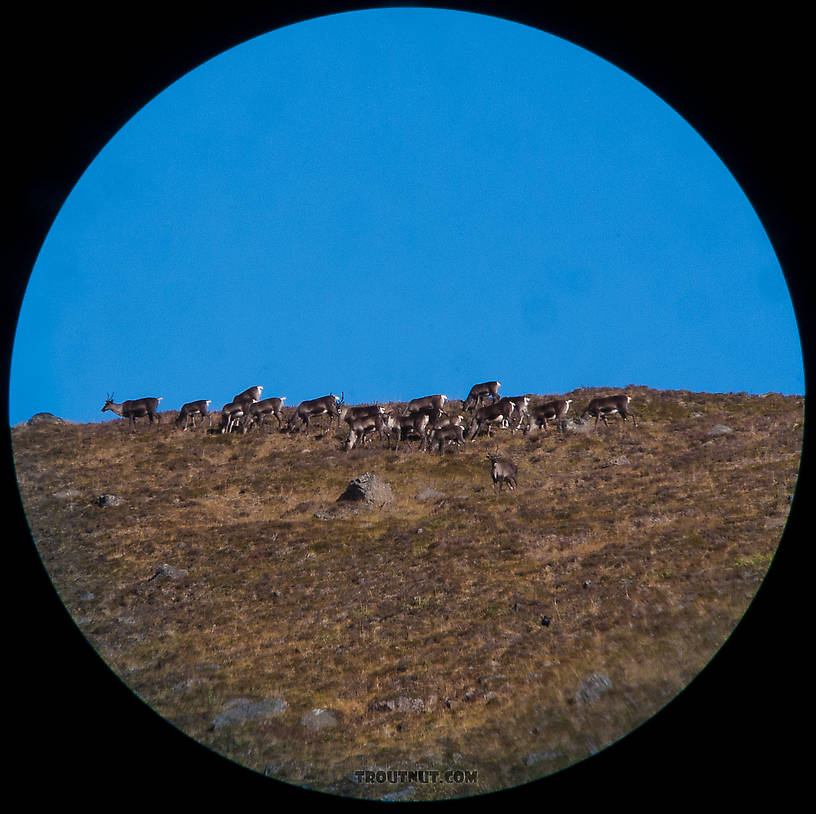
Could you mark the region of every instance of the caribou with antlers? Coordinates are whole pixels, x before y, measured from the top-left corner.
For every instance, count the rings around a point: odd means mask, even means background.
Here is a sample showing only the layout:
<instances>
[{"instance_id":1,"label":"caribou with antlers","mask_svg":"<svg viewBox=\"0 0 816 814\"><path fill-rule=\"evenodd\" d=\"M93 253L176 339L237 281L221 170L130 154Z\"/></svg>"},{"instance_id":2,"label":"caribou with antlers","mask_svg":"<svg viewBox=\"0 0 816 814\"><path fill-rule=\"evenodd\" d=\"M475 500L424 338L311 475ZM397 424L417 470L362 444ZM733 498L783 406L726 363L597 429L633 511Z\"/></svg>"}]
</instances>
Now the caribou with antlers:
<instances>
[{"instance_id":1,"label":"caribou with antlers","mask_svg":"<svg viewBox=\"0 0 816 814\"><path fill-rule=\"evenodd\" d=\"M157 411L158 404L162 399L162 397L150 397L133 400L127 400L121 403L115 403L113 400L114 393L110 393L106 398L105 403L101 411L111 411L121 417L129 419L131 431L135 431L135 418L140 417L148 416L151 424L156 420L160 424L160 416Z\"/></svg>"},{"instance_id":2,"label":"caribou with antlers","mask_svg":"<svg viewBox=\"0 0 816 814\"><path fill-rule=\"evenodd\" d=\"M509 489L514 490L517 486L517 480L518 470L516 464L501 457L498 453L498 446L495 453L488 453L486 457L491 461L491 474L495 491L502 491L503 485L506 483Z\"/></svg>"}]
</instances>

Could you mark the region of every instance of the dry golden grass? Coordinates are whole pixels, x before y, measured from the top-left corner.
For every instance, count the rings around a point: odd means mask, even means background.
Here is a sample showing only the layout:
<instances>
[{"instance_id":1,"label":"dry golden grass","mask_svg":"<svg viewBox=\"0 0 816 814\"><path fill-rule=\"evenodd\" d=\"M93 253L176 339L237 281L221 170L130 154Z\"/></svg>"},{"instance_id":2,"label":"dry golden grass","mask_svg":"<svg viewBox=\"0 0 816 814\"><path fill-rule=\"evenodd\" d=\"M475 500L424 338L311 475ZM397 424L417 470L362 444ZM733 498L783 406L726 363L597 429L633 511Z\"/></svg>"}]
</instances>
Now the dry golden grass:
<instances>
[{"instance_id":1,"label":"dry golden grass","mask_svg":"<svg viewBox=\"0 0 816 814\"><path fill-rule=\"evenodd\" d=\"M613 425L585 435L542 433L527 437L504 430L443 456L371 446L345 454L340 433L223 435L176 431L168 412L159 428L142 426L131 436L125 422L13 428L13 443L21 493L37 546L57 590L92 645L133 690L182 731L242 764L295 783L350 796L379 797L401 786L353 783L349 778L361 769L477 769L478 784L415 786L414 797L470 795L521 783L573 764L632 730L668 702L705 666L742 617L770 563L787 516L802 451L802 398L673 392L630 387L640 427ZM367 471L378 473L394 490L392 504L338 513L336 500L351 479ZM287 699L284 715L215 729L212 722L230 699L275 697ZM519 489L495 494L485 456L496 444L519 465ZM320 706L333 710L338 726L312 734L299 723L305 713ZM609 677L612 687L592 704L575 699L583 681L597 672ZM422 711L388 710L387 701L421 698ZM122 496L123 505L101 508L93 502L103 492ZM188 573L178 579L153 575L165 563ZM727 436L707 434L719 422L734 428ZM420 501L416 496L429 486L442 496ZM571 394L579 408L596 390Z\"/></svg>"}]
</instances>

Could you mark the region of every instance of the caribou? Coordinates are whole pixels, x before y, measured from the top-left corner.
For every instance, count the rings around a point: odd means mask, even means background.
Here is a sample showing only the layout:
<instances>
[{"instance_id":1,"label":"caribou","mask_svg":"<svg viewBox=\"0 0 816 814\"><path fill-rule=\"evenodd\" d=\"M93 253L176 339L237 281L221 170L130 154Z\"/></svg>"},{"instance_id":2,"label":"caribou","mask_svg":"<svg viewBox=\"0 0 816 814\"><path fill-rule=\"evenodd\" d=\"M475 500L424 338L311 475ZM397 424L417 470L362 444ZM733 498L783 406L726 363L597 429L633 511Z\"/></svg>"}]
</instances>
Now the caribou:
<instances>
[{"instance_id":1,"label":"caribou","mask_svg":"<svg viewBox=\"0 0 816 814\"><path fill-rule=\"evenodd\" d=\"M220 430L222 434L230 432L235 428L243 425L245 429L246 412L252 403L249 399L243 399L241 400L235 400L223 406L221 410L221 415Z\"/></svg>"},{"instance_id":2,"label":"caribou","mask_svg":"<svg viewBox=\"0 0 816 814\"><path fill-rule=\"evenodd\" d=\"M434 409L441 413L443 406L447 400L447 396L443 394L436 394L413 399L409 401L403 415L407 416L413 412Z\"/></svg>"},{"instance_id":3,"label":"caribou","mask_svg":"<svg viewBox=\"0 0 816 814\"><path fill-rule=\"evenodd\" d=\"M543 403L534 407L531 414L528 414L528 424L524 431L525 436L531 431L543 427L546 432L548 420L558 421L565 417L573 400L571 399L558 399Z\"/></svg>"},{"instance_id":4,"label":"caribou","mask_svg":"<svg viewBox=\"0 0 816 814\"><path fill-rule=\"evenodd\" d=\"M505 403L509 403L513 405L513 414L518 413L518 420L514 429L519 429L525 417L529 418L528 405L529 407L530 395L525 395L513 397L506 396L499 400L499 404Z\"/></svg>"},{"instance_id":5,"label":"caribou","mask_svg":"<svg viewBox=\"0 0 816 814\"><path fill-rule=\"evenodd\" d=\"M251 430L256 424L262 429L266 417L272 415L276 418L280 429L282 429L283 423L281 416L281 410L286 397L270 397L262 400L249 403L245 411L246 415L245 419L244 428L245 432Z\"/></svg>"},{"instance_id":6,"label":"caribou","mask_svg":"<svg viewBox=\"0 0 816 814\"><path fill-rule=\"evenodd\" d=\"M630 415L636 428L637 426L636 417L633 411L629 408L630 396L623 394L610 395L612 396L599 397L591 399L583 414L582 418L595 417L595 429L597 429L599 419L603 420L606 426L608 426L607 416L616 413L620 415L625 423ZM623 422L620 429L623 430Z\"/></svg>"},{"instance_id":7,"label":"caribou","mask_svg":"<svg viewBox=\"0 0 816 814\"><path fill-rule=\"evenodd\" d=\"M497 489L501 492L505 482L510 490L514 490L517 486L517 477L518 471L516 465L498 455L498 448L495 454L488 453L487 458L491 463L491 473L494 489L494 493Z\"/></svg>"},{"instance_id":8,"label":"caribou","mask_svg":"<svg viewBox=\"0 0 816 814\"><path fill-rule=\"evenodd\" d=\"M427 445L427 438L426 429L431 420L429 412L425 410L417 410L406 415L396 416L390 414L386 416L385 421L386 430L389 436L389 449L390 447L390 438L395 436L395 443L394 450L397 451L400 440L415 436L420 438L419 450L424 450Z\"/></svg>"},{"instance_id":9,"label":"caribou","mask_svg":"<svg viewBox=\"0 0 816 814\"><path fill-rule=\"evenodd\" d=\"M453 443L458 447L465 445L464 429L461 424L450 423L440 426L434 425L428 434L428 446L438 445L439 454L442 455L444 447L448 444Z\"/></svg>"},{"instance_id":10,"label":"caribou","mask_svg":"<svg viewBox=\"0 0 816 814\"><path fill-rule=\"evenodd\" d=\"M510 402L495 402L475 409L468 431L468 440L472 440L484 427L487 427L488 435L492 435L492 428L493 424L500 424L509 423L514 410L514 405Z\"/></svg>"},{"instance_id":11,"label":"caribou","mask_svg":"<svg viewBox=\"0 0 816 814\"><path fill-rule=\"evenodd\" d=\"M264 386L253 386L238 394L233 397L232 402L238 402L248 400L255 402L259 402L261 399L261 394Z\"/></svg>"},{"instance_id":12,"label":"caribou","mask_svg":"<svg viewBox=\"0 0 816 814\"><path fill-rule=\"evenodd\" d=\"M182 430L184 431L188 429L190 421L192 421L192 426L195 430L195 416L200 415L202 423L206 417L208 421L208 427L211 423L211 417L208 411L211 400L199 400L183 404L176 419L176 426L180 428L183 422Z\"/></svg>"},{"instance_id":13,"label":"caribou","mask_svg":"<svg viewBox=\"0 0 816 814\"><path fill-rule=\"evenodd\" d=\"M308 433L311 418L317 416L325 414L329 414L329 428L331 428L335 416L340 422L340 407L345 399L342 391L340 400L333 394L315 399L303 401L299 404L294 414L288 422L288 429L293 430L296 424L304 425L304 432Z\"/></svg>"},{"instance_id":14,"label":"caribou","mask_svg":"<svg viewBox=\"0 0 816 814\"><path fill-rule=\"evenodd\" d=\"M468 410L481 407L484 399L489 395L493 403L498 400L498 393L501 383L497 381L492 381L473 385L468 395L463 403L463 409Z\"/></svg>"},{"instance_id":15,"label":"caribou","mask_svg":"<svg viewBox=\"0 0 816 814\"><path fill-rule=\"evenodd\" d=\"M140 417L148 416L151 424L156 420L160 424L160 416L157 411L158 404L162 399L162 397L150 397L133 400L127 400L121 403L115 403L113 400L114 393L110 393L106 398L104 405L101 411L111 411L123 418L128 418L131 430L135 431L135 418Z\"/></svg>"},{"instance_id":16,"label":"caribou","mask_svg":"<svg viewBox=\"0 0 816 814\"><path fill-rule=\"evenodd\" d=\"M365 440L365 435L371 431L375 430L379 433L381 441L385 440L388 433L386 422L383 411L381 410L354 416L346 415L345 420L349 425L349 435L344 445L345 450L350 450Z\"/></svg>"}]
</instances>

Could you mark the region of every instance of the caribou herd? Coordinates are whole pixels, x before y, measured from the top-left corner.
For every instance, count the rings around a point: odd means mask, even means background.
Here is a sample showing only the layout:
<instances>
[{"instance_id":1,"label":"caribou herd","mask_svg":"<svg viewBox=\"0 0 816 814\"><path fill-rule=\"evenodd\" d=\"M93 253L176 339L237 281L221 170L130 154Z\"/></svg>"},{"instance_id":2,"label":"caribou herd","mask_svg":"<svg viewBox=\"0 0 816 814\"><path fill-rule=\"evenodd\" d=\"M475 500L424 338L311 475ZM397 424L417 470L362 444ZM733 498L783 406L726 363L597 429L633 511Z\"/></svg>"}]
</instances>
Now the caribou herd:
<instances>
[{"instance_id":1,"label":"caribou herd","mask_svg":"<svg viewBox=\"0 0 816 814\"><path fill-rule=\"evenodd\" d=\"M417 441L421 451L436 450L441 456L448 447L462 448L482 432L491 437L495 428L510 429L512 434L521 431L525 434L548 428L548 420L556 425L565 418L572 403L572 399L555 399L531 406L531 395L499 397L500 381L475 384L462 402L461 411L446 409L450 402L444 393L411 399L402 410L377 404L361 405L346 405L342 391L339 398L333 394L300 402L286 421L282 413L285 396L262 398L263 386L253 386L239 393L220 409L218 428L212 428L211 400L195 400L182 405L175 420L176 426L183 431L196 427L196 418L212 432L250 432L256 427L261 430L267 417L274 417L280 432L310 431L312 418L327 415L330 430L336 419L338 430L344 422L348 428L344 450L356 449L376 434L391 449L397 450L401 442ZM627 394L615 394L591 399L582 414L584 420L594 418L596 431L600 420L608 427L608 416L618 414L625 423L630 417L636 428L637 422ZM130 430L135 431L135 418L148 417L151 424L161 418L158 412L159 397L150 397L116 403L110 393L102 408L130 421ZM514 464L500 457L497 451L489 455L494 489L515 489L517 485L517 469Z\"/></svg>"}]
</instances>

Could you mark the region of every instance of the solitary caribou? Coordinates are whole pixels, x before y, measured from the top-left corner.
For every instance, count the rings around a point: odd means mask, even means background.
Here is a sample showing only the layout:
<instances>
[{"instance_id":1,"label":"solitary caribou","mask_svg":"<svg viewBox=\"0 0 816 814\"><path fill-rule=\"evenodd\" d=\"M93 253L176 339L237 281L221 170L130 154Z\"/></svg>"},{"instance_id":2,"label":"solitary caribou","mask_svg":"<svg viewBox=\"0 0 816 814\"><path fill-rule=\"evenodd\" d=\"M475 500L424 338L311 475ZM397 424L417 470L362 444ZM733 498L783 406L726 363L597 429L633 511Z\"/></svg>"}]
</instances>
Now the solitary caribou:
<instances>
[{"instance_id":1,"label":"solitary caribou","mask_svg":"<svg viewBox=\"0 0 816 814\"><path fill-rule=\"evenodd\" d=\"M203 423L205 417L211 422L211 417L207 409L212 400L199 400L183 404L176 419L176 426L180 428L183 422L184 426L182 428L183 431L188 429L191 420L193 428L195 430L195 416L199 415Z\"/></svg>"},{"instance_id":2,"label":"solitary caribou","mask_svg":"<svg viewBox=\"0 0 816 814\"><path fill-rule=\"evenodd\" d=\"M558 421L566 416L573 399L557 399L540 404L534 407L528 417L528 424L524 431L525 436L529 431L540 429L542 426L546 432L548 420Z\"/></svg>"},{"instance_id":3,"label":"solitary caribou","mask_svg":"<svg viewBox=\"0 0 816 814\"><path fill-rule=\"evenodd\" d=\"M498 400L498 393L501 383L497 381L492 381L473 385L468 395L463 403L463 409L468 410L481 407L484 399L490 396L493 403Z\"/></svg>"},{"instance_id":4,"label":"solitary caribou","mask_svg":"<svg viewBox=\"0 0 816 814\"><path fill-rule=\"evenodd\" d=\"M514 490L517 486L517 476L518 472L517 467L514 463L500 457L497 450L495 454L488 453L487 457L491 463L491 474L495 491L502 491L503 485L506 483L509 489Z\"/></svg>"},{"instance_id":5,"label":"solitary caribou","mask_svg":"<svg viewBox=\"0 0 816 814\"><path fill-rule=\"evenodd\" d=\"M115 403L113 400L114 393L110 393L107 397L104 405L101 411L111 411L121 417L129 419L131 432L135 430L135 418L140 417L148 416L151 424L156 420L160 424L160 416L157 411L159 401L161 401L163 397L150 397L133 400L127 400L121 403Z\"/></svg>"},{"instance_id":6,"label":"solitary caribou","mask_svg":"<svg viewBox=\"0 0 816 814\"><path fill-rule=\"evenodd\" d=\"M629 408L630 396L622 394L593 398L589 403L583 414L583 418L591 417L595 417L595 429L597 429L599 419L603 420L606 426L608 426L607 415L618 413L622 418L625 423L630 415L636 428L637 426L636 417L633 411ZM621 431L623 428L623 424L621 424Z\"/></svg>"},{"instance_id":7,"label":"solitary caribou","mask_svg":"<svg viewBox=\"0 0 816 814\"><path fill-rule=\"evenodd\" d=\"M295 413L288 422L288 429L293 430L296 424L303 424L304 432L308 433L311 418L319 415L328 414L330 429L335 417L340 421L340 414L339 407L343 404L344 396L341 390L341 396L339 400L333 393L320 398L304 401L299 404Z\"/></svg>"}]
</instances>

